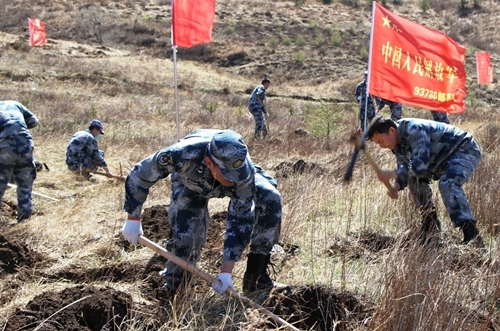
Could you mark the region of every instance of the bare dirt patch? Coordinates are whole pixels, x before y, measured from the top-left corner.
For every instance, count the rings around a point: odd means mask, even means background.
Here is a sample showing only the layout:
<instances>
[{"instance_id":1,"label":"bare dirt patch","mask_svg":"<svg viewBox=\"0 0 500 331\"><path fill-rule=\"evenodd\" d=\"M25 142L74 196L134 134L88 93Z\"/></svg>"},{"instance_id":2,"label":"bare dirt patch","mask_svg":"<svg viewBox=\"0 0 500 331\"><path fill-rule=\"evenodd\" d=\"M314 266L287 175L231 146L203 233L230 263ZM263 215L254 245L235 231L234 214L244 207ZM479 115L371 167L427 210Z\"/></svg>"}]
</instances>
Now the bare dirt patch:
<instances>
[{"instance_id":1,"label":"bare dirt patch","mask_svg":"<svg viewBox=\"0 0 500 331\"><path fill-rule=\"evenodd\" d=\"M322 286L318 287L310 286L302 286L294 289L292 294L284 296L276 295L271 296L266 302L266 306L270 308L272 312L280 316L286 316L287 321L294 324L297 327L308 330L321 330L325 331L350 329L349 327L361 322L368 316L369 308L358 300L354 295L347 292L339 293L335 293L332 289ZM349 322L346 321L349 314Z\"/></svg>"},{"instance_id":2,"label":"bare dirt patch","mask_svg":"<svg viewBox=\"0 0 500 331\"><path fill-rule=\"evenodd\" d=\"M119 326L130 313L132 299L130 295L108 287L99 289L94 286L81 286L71 288L67 288L60 292L48 291L34 298L23 308L18 309L8 320L4 327L6 331L22 330L69 331L76 331L121 330Z\"/></svg>"}]
</instances>

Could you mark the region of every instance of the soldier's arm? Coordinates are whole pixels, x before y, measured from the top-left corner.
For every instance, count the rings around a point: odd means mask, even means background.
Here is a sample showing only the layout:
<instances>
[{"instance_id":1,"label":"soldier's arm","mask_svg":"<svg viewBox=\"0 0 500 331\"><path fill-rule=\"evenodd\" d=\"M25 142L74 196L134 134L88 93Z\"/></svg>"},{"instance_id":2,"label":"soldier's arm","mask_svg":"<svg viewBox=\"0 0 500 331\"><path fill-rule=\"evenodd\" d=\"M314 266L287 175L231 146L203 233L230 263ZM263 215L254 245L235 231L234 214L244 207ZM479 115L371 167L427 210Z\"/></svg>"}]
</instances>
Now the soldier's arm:
<instances>
[{"instance_id":1,"label":"soldier's arm","mask_svg":"<svg viewBox=\"0 0 500 331\"><path fill-rule=\"evenodd\" d=\"M22 114L24 118L26 124L29 130L30 129L36 127L39 123L37 117L28 109L23 105L20 103L18 103L17 107L18 107Z\"/></svg>"},{"instance_id":2,"label":"soldier's arm","mask_svg":"<svg viewBox=\"0 0 500 331\"><path fill-rule=\"evenodd\" d=\"M137 163L127 176L125 184L125 198L124 209L129 215L129 219L140 219L142 207L147 198L150 189L155 183L164 178L168 177L169 174L176 172L176 168L182 169L182 161L178 152L166 148L155 153Z\"/></svg>"}]
</instances>

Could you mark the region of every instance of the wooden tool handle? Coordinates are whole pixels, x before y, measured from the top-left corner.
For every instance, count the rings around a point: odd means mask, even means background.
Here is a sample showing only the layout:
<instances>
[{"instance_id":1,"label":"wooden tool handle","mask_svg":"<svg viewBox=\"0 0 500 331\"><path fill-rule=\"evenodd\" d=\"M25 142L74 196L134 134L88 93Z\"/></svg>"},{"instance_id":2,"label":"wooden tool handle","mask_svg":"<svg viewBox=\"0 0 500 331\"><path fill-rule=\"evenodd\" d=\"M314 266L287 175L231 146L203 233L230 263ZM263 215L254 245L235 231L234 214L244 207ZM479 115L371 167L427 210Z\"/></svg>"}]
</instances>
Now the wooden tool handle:
<instances>
[{"instance_id":1,"label":"wooden tool handle","mask_svg":"<svg viewBox=\"0 0 500 331\"><path fill-rule=\"evenodd\" d=\"M166 258L177 265L199 277L211 284L218 281L216 278L206 273L194 265L170 252L153 242L143 236L139 236L137 241L141 244L151 249L160 255ZM285 326L291 330L300 331L300 330L271 312L242 295L232 288L230 287L225 291L229 296L237 299L244 303L249 304L253 308L266 315L280 325Z\"/></svg>"}]
</instances>

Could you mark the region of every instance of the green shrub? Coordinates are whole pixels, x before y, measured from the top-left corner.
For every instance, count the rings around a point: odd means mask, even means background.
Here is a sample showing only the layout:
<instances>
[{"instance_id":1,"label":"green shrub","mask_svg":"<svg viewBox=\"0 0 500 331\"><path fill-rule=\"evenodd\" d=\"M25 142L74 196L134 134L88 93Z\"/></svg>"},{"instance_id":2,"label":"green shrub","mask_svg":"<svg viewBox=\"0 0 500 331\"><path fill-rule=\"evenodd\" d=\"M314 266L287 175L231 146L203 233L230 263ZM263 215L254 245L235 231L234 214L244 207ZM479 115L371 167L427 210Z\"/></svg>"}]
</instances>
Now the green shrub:
<instances>
[{"instance_id":1,"label":"green shrub","mask_svg":"<svg viewBox=\"0 0 500 331\"><path fill-rule=\"evenodd\" d=\"M303 37L302 36L298 36L295 42L298 46L302 46L305 45L305 41Z\"/></svg>"},{"instance_id":2,"label":"green shrub","mask_svg":"<svg viewBox=\"0 0 500 331\"><path fill-rule=\"evenodd\" d=\"M430 9L430 0L419 0L419 6L421 10L425 13Z\"/></svg>"},{"instance_id":3,"label":"green shrub","mask_svg":"<svg viewBox=\"0 0 500 331\"><path fill-rule=\"evenodd\" d=\"M333 31L330 39L331 43L335 46L339 46L341 42L341 35L339 31Z\"/></svg>"},{"instance_id":4,"label":"green shrub","mask_svg":"<svg viewBox=\"0 0 500 331\"><path fill-rule=\"evenodd\" d=\"M331 104L322 103L318 108L308 107L306 110L306 123L309 131L313 134L319 137L330 139L334 133L338 131L341 126L340 122L342 111L337 105Z\"/></svg>"},{"instance_id":5,"label":"green shrub","mask_svg":"<svg viewBox=\"0 0 500 331\"><path fill-rule=\"evenodd\" d=\"M304 53L299 51L300 52L295 53L293 56L294 61L299 64L302 64L305 59L305 57Z\"/></svg>"}]
</instances>

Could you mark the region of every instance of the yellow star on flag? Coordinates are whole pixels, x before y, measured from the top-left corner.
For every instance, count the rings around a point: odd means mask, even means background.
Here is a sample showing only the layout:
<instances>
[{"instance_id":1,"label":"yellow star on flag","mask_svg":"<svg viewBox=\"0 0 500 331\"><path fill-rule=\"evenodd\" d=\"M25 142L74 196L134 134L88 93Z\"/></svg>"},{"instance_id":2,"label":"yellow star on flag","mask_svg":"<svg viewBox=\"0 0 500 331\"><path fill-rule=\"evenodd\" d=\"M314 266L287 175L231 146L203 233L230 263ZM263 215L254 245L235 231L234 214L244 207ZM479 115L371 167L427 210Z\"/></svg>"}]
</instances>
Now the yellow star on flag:
<instances>
[{"instance_id":1,"label":"yellow star on flag","mask_svg":"<svg viewBox=\"0 0 500 331\"><path fill-rule=\"evenodd\" d=\"M384 16L386 17L382 17L383 23L382 27L383 27L385 26L390 27L390 25L391 21L389 20L388 16Z\"/></svg>"}]
</instances>

